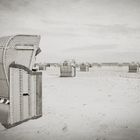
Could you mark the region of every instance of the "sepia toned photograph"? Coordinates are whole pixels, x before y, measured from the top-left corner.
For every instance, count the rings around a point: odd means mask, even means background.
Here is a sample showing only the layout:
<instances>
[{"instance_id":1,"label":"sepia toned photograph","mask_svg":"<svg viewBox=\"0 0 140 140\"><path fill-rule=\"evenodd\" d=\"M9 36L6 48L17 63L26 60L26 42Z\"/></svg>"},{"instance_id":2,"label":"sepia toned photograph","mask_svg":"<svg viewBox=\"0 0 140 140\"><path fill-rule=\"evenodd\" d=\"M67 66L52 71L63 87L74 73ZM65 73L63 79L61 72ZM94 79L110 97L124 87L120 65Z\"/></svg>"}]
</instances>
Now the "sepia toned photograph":
<instances>
[{"instance_id":1,"label":"sepia toned photograph","mask_svg":"<svg viewBox=\"0 0 140 140\"><path fill-rule=\"evenodd\" d=\"M0 0L0 140L140 140L140 0Z\"/></svg>"}]
</instances>

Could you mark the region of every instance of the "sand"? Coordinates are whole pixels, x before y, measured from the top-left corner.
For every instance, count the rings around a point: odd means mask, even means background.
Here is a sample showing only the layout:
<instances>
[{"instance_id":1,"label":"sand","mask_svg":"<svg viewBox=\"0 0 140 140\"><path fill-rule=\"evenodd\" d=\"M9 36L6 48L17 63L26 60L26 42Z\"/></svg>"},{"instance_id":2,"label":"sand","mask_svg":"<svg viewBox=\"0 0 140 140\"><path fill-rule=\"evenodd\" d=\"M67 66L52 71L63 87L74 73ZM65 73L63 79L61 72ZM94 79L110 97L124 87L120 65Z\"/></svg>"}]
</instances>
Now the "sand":
<instances>
[{"instance_id":1,"label":"sand","mask_svg":"<svg viewBox=\"0 0 140 140\"><path fill-rule=\"evenodd\" d=\"M77 69L77 76L72 78L71 77L67 78L59 77L59 68L53 67L47 69L47 71L43 72L43 117L33 120L28 121L10 129L6 129L2 126L0 126L0 140L66 140L140 140L140 73L128 73L126 68L93 68L88 72L81 72Z\"/></svg>"}]
</instances>

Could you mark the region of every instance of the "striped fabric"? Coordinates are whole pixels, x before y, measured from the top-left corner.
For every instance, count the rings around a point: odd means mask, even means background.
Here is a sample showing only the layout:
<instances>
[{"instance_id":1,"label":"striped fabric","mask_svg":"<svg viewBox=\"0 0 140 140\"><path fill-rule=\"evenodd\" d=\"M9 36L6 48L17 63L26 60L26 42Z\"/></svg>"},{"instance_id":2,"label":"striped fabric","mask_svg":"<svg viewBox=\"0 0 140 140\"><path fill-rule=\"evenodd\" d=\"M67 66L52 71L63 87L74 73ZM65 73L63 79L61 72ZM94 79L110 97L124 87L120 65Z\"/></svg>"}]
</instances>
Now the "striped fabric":
<instances>
[{"instance_id":1,"label":"striped fabric","mask_svg":"<svg viewBox=\"0 0 140 140\"><path fill-rule=\"evenodd\" d=\"M10 103L9 99L4 98L0 97L0 104L4 104L9 105Z\"/></svg>"}]
</instances>

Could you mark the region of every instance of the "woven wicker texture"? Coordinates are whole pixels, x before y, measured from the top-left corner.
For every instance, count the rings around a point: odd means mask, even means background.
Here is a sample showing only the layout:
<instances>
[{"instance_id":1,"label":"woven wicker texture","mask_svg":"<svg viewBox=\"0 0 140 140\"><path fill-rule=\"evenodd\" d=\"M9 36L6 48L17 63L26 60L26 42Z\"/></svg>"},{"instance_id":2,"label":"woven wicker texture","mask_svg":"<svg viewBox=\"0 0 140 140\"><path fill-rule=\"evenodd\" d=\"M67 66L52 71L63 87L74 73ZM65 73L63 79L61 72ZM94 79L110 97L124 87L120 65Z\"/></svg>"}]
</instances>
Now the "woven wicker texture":
<instances>
[{"instance_id":1,"label":"woven wicker texture","mask_svg":"<svg viewBox=\"0 0 140 140\"><path fill-rule=\"evenodd\" d=\"M32 35L14 35L16 36L12 36L2 37L0 39L0 90L0 97L8 97L8 92L9 84L8 73L9 65L13 62L18 63L16 64L21 64L29 68L31 68L34 62L36 51L37 51L39 47L40 36ZM17 46L22 46L22 49L16 49ZM32 49L27 49L30 47L32 47Z\"/></svg>"}]
</instances>

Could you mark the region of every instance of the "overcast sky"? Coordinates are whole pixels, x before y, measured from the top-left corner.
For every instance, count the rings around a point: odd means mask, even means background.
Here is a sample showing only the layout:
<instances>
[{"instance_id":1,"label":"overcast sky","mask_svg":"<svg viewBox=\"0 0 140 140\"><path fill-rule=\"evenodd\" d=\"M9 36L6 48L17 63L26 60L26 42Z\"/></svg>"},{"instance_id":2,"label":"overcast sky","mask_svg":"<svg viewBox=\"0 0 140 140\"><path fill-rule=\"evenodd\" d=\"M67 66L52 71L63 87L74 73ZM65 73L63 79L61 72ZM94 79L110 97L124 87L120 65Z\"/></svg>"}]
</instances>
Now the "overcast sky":
<instances>
[{"instance_id":1,"label":"overcast sky","mask_svg":"<svg viewBox=\"0 0 140 140\"><path fill-rule=\"evenodd\" d=\"M42 52L38 57L38 61L46 62L57 61L61 61L65 59L75 59L79 61L103 62L106 61L140 61L140 0L0 0L0 36L10 35L17 34L37 34L41 35L41 40L40 45Z\"/></svg>"}]
</instances>

